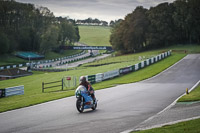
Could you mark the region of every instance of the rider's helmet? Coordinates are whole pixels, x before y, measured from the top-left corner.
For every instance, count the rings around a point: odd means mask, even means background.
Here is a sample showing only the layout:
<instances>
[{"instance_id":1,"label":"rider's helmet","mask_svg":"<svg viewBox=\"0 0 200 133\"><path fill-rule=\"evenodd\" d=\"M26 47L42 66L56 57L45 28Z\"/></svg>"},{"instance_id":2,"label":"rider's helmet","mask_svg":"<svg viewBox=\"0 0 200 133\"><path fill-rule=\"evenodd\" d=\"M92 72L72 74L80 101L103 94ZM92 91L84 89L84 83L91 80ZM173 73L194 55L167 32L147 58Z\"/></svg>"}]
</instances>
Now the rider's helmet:
<instances>
[{"instance_id":1,"label":"rider's helmet","mask_svg":"<svg viewBox=\"0 0 200 133\"><path fill-rule=\"evenodd\" d=\"M86 81L86 77L85 76L81 76L80 79L80 83L85 83Z\"/></svg>"}]
</instances>

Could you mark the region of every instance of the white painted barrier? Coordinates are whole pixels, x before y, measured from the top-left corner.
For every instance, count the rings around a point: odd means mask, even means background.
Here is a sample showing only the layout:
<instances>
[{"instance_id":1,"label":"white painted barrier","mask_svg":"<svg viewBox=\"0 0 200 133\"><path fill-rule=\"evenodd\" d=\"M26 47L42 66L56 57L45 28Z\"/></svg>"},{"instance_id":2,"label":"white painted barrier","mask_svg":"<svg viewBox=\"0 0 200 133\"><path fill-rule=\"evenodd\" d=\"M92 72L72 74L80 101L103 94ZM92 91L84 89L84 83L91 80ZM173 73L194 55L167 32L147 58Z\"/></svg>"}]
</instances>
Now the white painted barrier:
<instances>
[{"instance_id":1,"label":"white painted barrier","mask_svg":"<svg viewBox=\"0 0 200 133\"><path fill-rule=\"evenodd\" d=\"M152 57L151 60L151 64L155 63L154 62L154 57Z\"/></svg>"},{"instance_id":2,"label":"white painted barrier","mask_svg":"<svg viewBox=\"0 0 200 133\"><path fill-rule=\"evenodd\" d=\"M162 57L165 58L165 53L162 53Z\"/></svg>"},{"instance_id":3,"label":"white painted barrier","mask_svg":"<svg viewBox=\"0 0 200 133\"><path fill-rule=\"evenodd\" d=\"M149 59L146 60L146 64L148 67L149 63Z\"/></svg>"},{"instance_id":4,"label":"white painted barrier","mask_svg":"<svg viewBox=\"0 0 200 133\"><path fill-rule=\"evenodd\" d=\"M19 95L23 95L24 93L24 85L20 86L17 86L13 87L5 88L5 96L7 97L8 96Z\"/></svg>"},{"instance_id":5,"label":"white painted barrier","mask_svg":"<svg viewBox=\"0 0 200 133\"><path fill-rule=\"evenodd\" d=\"M160 60L159 54L158 56L154 57L155 58L155 62L159 62L157 61Z\"/></svg>"},{"instance_id":6,"label":"white painted barrier","mask_svg":"<svg viewBox=\"0 0 200 133\"><path fill-rule=\"evenodd\" d=\"M158 56L158 60L157 61L161 60L162 58L161 54L159 55Z\"/></svg>"},{"instance_id":7,"label":"white painted barrier","mask_svg":"<svg viewBox=\"0 0 200 133\"><path fill-rule=\"evenodd\" d=\"M142 61L141 64L141 68L145 67L144 66L144 61Z\"/></svg>"},{"instance_id":8,"label":"white painted barrier","mask_svg":"<svg viewBox=\"0 0 200 133\"><path fill-rule=\"evenodd\" d=\"M168 56L171 55L171 51L172 50L168 51Z\"/></svg>"},{"instance_id":9,"label":"white painted barrier","mask_svg":"<svg viewBox=\"0 0 200 133\"><path fill-rule=\"evenodd\" d=\"M139 68L139 64L135 64L135 70L136 72Z\"/></svg>"},{"instance_id":10,"label":"white painted barrier","mask_svg":"<svg viewBox=\"0 0 200 133\"><path fill-rule=\"evenodd\" d=\"M133 67L131 66L123 68L121 68L119 70L120 75L121 74L125 74L129 73L133 71Z\"/></svg>"},{"instance_id":11,"label":"white painted barrier","mask_svg":"<svg viewBox=\"0 0 200 133\"><path fill-rule=\"evenodd\" d=\"M149 59L146 59L146 60L134 65L135 66L131 66L123 68L122 68L115 70L103 73L104 74L100 73L99 73L95 75L91 75L85 76L87 81L92 80L90 81L94 83L96 82L100 82L107 79L112 78L113 78L120 75L121 73L122 75L133 71L134 71L133 68L135 68L135 72L136 71L144 67L154 63L165 58L166 57L168 57L164 55L169 54L170 56L171 52L169 51L164 53L163 53ZM145 62L146 61L146 65Z\"/></svg>"},{"instance_id":12,"label":"white painted barrier","mask_svg":"<svg viewBox=\"0 0 200 133\"><path fill-rule=\"evenodd\" d=\"M96 82L101 82L103 79L103 73L99 73L97 74L96 75L96 80L95 78Z\"/></svg>"},{"instance_id":13,"label":"white painted barrier","mask_svg":"<svg viewBox=\"0 0 200 133\"><path fill-rule=\"evenodd\" d=\"M119 69L111 71L110 71L103 73L103 80L104 80L118 76L119 76Z\"/></svg>"},{"instance_id":14,"label":"white painted barrier","mask_svg":"<svg viewBox=\"0 0 200 133\"><path fill-rule=\"evenodd\" d=\"M164 53L165 55L166 58L168 55L168 53L167 52Z\"/></svg>"}]
</instances>

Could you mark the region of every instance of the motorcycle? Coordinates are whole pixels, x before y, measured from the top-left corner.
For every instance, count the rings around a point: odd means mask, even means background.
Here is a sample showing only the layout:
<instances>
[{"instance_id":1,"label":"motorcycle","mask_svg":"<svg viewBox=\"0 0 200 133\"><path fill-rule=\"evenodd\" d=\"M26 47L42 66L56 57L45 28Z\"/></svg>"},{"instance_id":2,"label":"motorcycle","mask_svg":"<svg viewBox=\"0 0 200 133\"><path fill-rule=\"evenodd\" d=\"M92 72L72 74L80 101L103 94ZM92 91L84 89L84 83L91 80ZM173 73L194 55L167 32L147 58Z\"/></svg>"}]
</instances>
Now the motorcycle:
<instances>
[{"instance_id":1,"label":"motorcycle","mask_svg":"<svg viewBox=\"0 0 200 133\"><path fill-rule=\"evenodd\" d=\"M89 94L89 93L85 87L81 85L76 89L75 94L77 99L76 102L76 106L77 110L81 113L85 110L83 109L88 109L92 108L90 109L95 110L97 107L97 102L96 98L94 101L93 99Z\"/></svg>"}]
</instances>

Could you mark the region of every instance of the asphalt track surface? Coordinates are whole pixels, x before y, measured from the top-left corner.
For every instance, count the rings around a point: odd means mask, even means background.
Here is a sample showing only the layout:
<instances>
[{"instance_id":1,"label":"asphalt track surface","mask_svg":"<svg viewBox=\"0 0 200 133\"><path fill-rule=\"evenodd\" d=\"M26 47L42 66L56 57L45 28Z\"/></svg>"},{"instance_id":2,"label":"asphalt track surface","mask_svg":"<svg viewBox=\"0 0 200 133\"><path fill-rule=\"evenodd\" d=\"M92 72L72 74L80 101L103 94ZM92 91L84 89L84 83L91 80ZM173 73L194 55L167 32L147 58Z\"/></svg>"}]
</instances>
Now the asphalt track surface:
<instances>
[{"instance_id":1,"label":"asphalt track surface","mask_svg":"<svg viewBox=\"0 0 200 133\"><path fill-rule=\"evenodd\" d=\"M98 106L96 111L86 110L82 113L78 113L76 109L75 104L76 99L74 96L37 105L11 111L0 113L0 133L9 133L13 132L18 133L78 133L100 133L104 132L111 133L116 133L132 129L152 116L156 114L165 108L181 95L184 93L186 88L191 88L200 78L200 54L195 54L187 56L178 63L172 67L158 75L150 79L136 83L121 85L114 87L96 91L96 96L98 100Z\"/></svg>"}]
</instances>

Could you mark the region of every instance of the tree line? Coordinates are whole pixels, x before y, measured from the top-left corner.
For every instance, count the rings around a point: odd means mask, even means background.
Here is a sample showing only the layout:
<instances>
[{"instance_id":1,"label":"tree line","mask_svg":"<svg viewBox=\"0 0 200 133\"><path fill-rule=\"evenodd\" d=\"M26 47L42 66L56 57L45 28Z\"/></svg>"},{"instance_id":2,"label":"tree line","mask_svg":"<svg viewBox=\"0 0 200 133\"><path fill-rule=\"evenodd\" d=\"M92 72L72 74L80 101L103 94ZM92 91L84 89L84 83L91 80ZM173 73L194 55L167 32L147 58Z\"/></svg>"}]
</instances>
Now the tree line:
<instances>
[{"instance_id":1,"label":"tree line","mask_svg":"<svg viewBox=\"0 0 200 133\"><path fill-rule=\"evenodd\" d=\"M102 20L96 19L98 18L92 19L93 18L89 18L82 20L78 20L77 19L76 24L85 25L97 25L108 26L108 22Z\"/></svg>"},{"instance_id":2,"label":"tree line","mask_svg":"<svg viewBox=\"0 0 200 133\"><path fill-rule=\"evenodd\" d=\"M112 28L110 39L110 42L114 49L122 53L129 53L141 51L148 49L157 48L168 46L175 44L199 44L200 42L200 0L176 0L172 3L162 3L154 7L149 8L151 9L146 9L141 6L137 7L134 11L126 16L124 20L121 21Z\"/></svg>"},{"instance_id":3,"label":"tree line","mask_svg":"<svg viewBox=\"0 0 200 133\"><path fill-rule=\"evenodd\" d=\"M55 17L49 9L45 7L36 7L35 5L31 4L20 3L13 0L1 0L0 3L0 43L1 47L0 50L0 54L11 53L14 51L35 51L44 54L52 49L56 50L60 45L71 45L80 39L79 32L78 28L73 21L70 21L66 18L59 17Z\"/></svg>"}]
</instances>

